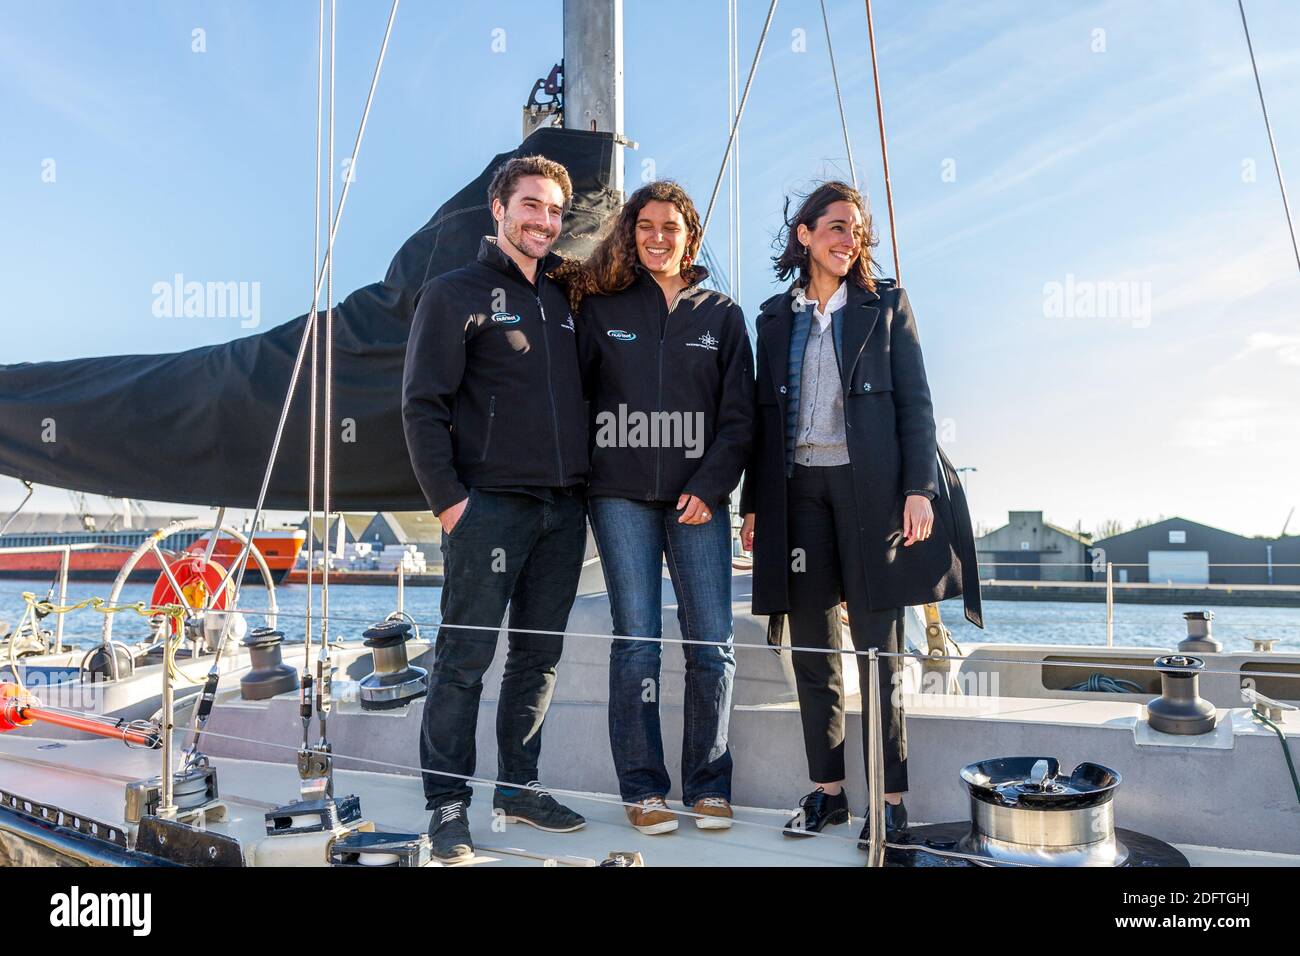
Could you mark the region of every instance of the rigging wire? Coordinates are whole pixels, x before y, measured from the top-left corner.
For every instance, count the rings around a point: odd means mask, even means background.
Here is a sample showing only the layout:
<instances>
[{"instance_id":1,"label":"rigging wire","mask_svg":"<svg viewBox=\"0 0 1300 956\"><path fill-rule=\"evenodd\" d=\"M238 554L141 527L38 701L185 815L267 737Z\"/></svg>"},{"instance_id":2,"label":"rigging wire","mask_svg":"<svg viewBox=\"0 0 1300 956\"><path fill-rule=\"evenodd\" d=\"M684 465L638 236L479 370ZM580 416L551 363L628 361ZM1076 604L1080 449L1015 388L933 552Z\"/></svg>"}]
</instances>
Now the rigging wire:
<instances>
[{"instance_id":1,"label":"rigging wire","mask_svg":"<svg viewBox=\"0 0 1300 956\"><path fill-rule=\"evenodd\" d=\"M306 648L309 656L313 629L312 616L314 601L313 577L315 556L316 486L316 444L318 388L318 340L317 319L319 296L314 294L308 322L311 328L311 354L309 397L308 463L308 556L306 572ZM314 286L320 267L322 120L323 95L324 29L324 0L319 0L318 19L318 66L316 108L314 220L312 282ZM309 676L309 670L304 663L304 673Z\"/></svg>"},{"instance_id":2,"label":"rigging wire","mask_svg":"<svg viewBox=\"0 0 1300 956\"><path fill-rule=\"evenodd\" d=\"M512 633L569 638L591 638L609 641L648 642L671 645L717 647L719 642L693 639L621 635L578 631L534 629L500 625L445 624L458 630L499 633L503 628ZM1156 666L1132 663L1054 659L1051 663L1055 666L1154 672L1194 673L1202 675L1241 676L1237 671ZM24 600L39 606L47 613L63 613L89 606L103 613L111 613L116 610L132 610L144 616L179 607L175 605L148 606L142 602L105 609L99 599L91 599L76 605L61 607L38 599L28 591L23 593ZM928 652L894 652L876 651L877 656L957 661L973 660L982 663L1040 666L1042 662L1037 660L995 658L967 655L932 655ZM733 648L856 656L869 656L871 652L847 648L820 648L781 646L733 641L726 646ZM250 615L275 615L292 619L301 619L305 616L280 609L242 608L230 613ZM1252 678L1262 676L1295 679L1296 673L1273 671L1250 671ZM374 625L374 618L334 616L334 622ZM418 621L411 617L411 624L434 631L444 625L444 621ZM1085 653L1090 645L1079 645L1080 651ZM331 645L338 648L343 643L337 640ZM1114 649L1098 644L1098 650Z\"/></svg>"},{"instance_id":3,"label":"rigging wire","mask_svg":"<svg viewBox=\"0 0 1300 956\"><path fill-rule=\"evenodd\" d=\"M881 145L882 159L891 242L895 268L895 281L901 288L902 282L896 231L891 179L889 167L883 102L879 78L871 0L865 0L870 50L879 135Z\"/></svg>"},{"instance_id":4,"label":"rigging wire","mask_svg":"<svg viewBox=\"0 0 1300 956\"><path fill-rule=\"evenodd\" d=\"M25 479L20 479L27 489L26 494L18 505L9 515L6 519L3 525L0 525L0 536L5 533L32 496L34 492L34 486L32 482Z\"/></svg>"},{"instance_id":5,"label":"rigging wire","mask_svg":"<svg viewBox=\"0 0 1300 956\"><path fill-rule=\"evenodd\" d=\"M326 255L326 309L324 339L324 380L322 492L322 508L327 523L331 508L332 425L333 279L334 257L334 237L332 229ZM322 567L321 608L321 644L317 667L315 697L321 746L325 747L327 718L330 705L329 692L329 671L330 561L328 551ZM329 99L328 128L328 206L332 225L334 212L336 25L337 0L330 0ZM339 531L343 528L342 515L339 515Z\"/></svg>"},{"instance_id":6,"label":"rigging wire","mask_svg":"<svg viewBox=\"0 0 1300 956\"><path fill-rule=\"evenodd\" d=\"M308 347L311 342L311 332L316 325L314 309L305 323L258 494L251 525L255 528L264 508L269 486ZM352 151L350 169L355 167L392 31L400 0L393 0ZM250 534L241 549L230 576L235 580L228 611L237 609L253 539ZM331 264L333 246L354 177L345 177L337 209L332 219L327 243L326 266ZM213 681L219 678L218 665L228 637L232 616L226 615L218 638L211 671ZM187 755L187 760L197 754L203 725L201 720L195 727L195 736ZM313 294L313 305L319 298L326 277L322 272L316 278Z\"/></svg>"},{"instance_id":7,"label":"rigging wire","mask_svg":"<svg viewBox=\"0 0 1300 956\"><path fill-rule=\"evenodd\" d=\"M762 30L735 117L731 127L723 159L714 184L701 229L702 237L706 235L724 176L728 168L733 146L738 132L740 122L748 100L752 84L771 25L778 2L778 0L771 0L765 23Z\"/></svg>"},{"instance_id":8,"label":"rigging wire","mask_svg":"<svg viewBox=\"0 0 1300 956\"><path fill-rule=\"evenodd\" d=\"M834 87L835 91L852 183L855 189L859 189L856 167L854 160L849 131L837 70L825 0L820 0L821 11L825 32Z\"/></svg>"},{"instance_id":9,"label":"rigging wire","mask_svg":"<svg viewBox=\"0 0 1300 956\"><path fill-rule=\"evenodd\" d=\"M734 301L738 301L740 295L742 258L741 239L741 195L740 188L741 180L740 159L741 133L738 121L733 149L730 176L732 193L734 198L732 219L729 223L733 237L732 244L734 255L731 283L733 290L731 297ZM731 0L733 11L733 30L732 34L733 52L731 59L732 74L731 78L732 100L731 110L734 115L738 106L736 99L739 92L739 19L738 0Z\"/></svg>"},{"instance_id":10,"label":"rigging wire","mask_svg":"<svg viewBox=\"0 0 1300 956\"><path fill-rule=\"evenodd\" d=\"M1300 248L1290 208L1276 143L1268 114L1260 76L1256 62L1244 6L1244 0L1238 0L1240 14L1265 126L1269 141L1285 214L1298 269L1300 269Z\"/></svg>"},{"instance_id":11,"label":"rigging wire","mask_svg":"<svg viewBox=\"0 0 1300 956\"><path fill-rule=\"evenodd\" d=\"M736 109L735 70L736 47L735 40L735 0L727 0L727 107L726 120L728 132L734 119ZM734 173L728 178L728 226L727 249L728 293L734 302L736 295L735 271L736 253L734 225L735 218L734 191L733 187Z\"/></svg>"},{"instance_id":12,"label":"rigging wire","mask_svg":"<svg viewBox=\"0 0 1300 956\"><path fill-rule=\"evenodd\" d=\"M339 759L405 772L403 776L418 775L422 778L426 775L455 779L465 783L538 792L600 804L628 808L641 807L640 803L625 801L612 795L606 795L593 791L574 790L548 786L542 787L540 783L526 784L446 771L433 771L422 767L357 755L335 752L334 756ZM213 731L208 734L215 738L263 746L274 749L297 750L295 746L278 742ZM804 830L803 834L821 839L857 844L860 838L842 836L838 834ZM786 827L732 817L732 824L766 830L786 831ZM753 807L747 809L766 814L787 816L794 811L785 809ZM708 817L692 810L671 810L674 815L691 819ZM896 846L901 849L925 850L927 847L889 843L891 847Z\"/></svg>"}]
</instances>

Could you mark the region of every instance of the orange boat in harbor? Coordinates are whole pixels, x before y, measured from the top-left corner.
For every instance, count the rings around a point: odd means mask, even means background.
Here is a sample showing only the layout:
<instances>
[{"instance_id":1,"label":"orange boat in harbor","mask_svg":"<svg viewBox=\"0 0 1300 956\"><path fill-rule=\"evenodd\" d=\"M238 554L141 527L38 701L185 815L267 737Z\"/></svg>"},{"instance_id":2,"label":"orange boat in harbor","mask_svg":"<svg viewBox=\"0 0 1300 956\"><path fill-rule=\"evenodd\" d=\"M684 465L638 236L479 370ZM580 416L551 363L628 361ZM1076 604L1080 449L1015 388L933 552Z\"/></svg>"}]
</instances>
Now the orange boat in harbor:
<instances>
[{"instance_id":1,"label":"orange boat in harbor","mask_svg":"<svg viewBox=\"0 0 1300 956\"><path fill-rule=\"evenodd\" d=\"M69 553L69 578L73 580L114 580L133 551L173 518L152 519L149 527L131 528L107 527L103 530L85 527L81 519L76 516L34 514L20 517L17 526L0 536L0 578L51 579L58 573L64 547L72 547ZM306 540L306 530L299 528L284 527L258 530L253 535L254 544L264 557L277 582L281 583L292 569ZM161 546L170 556L206 551L210 532L195 530L172 535L162 541ZM146 582L156 581L161 569L155 555L145 553L138 562L128 580ZM238 556L240 545L234 539L223 536L217 540L212 557L229 567ZM78 530L69 530L61 526L75 522ZM247 580L254 583L258 576L250 575Z\"/></svg>"}]
</instances>

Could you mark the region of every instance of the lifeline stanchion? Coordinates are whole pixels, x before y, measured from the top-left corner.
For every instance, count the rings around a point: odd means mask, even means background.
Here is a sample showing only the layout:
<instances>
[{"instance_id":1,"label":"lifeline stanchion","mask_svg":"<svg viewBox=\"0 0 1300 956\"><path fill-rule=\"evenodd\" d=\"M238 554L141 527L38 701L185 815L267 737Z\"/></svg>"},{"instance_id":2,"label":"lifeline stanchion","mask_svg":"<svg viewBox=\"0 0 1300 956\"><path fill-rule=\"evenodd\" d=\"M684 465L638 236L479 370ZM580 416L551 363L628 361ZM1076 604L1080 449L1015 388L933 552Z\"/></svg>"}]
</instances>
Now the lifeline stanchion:
<instances>
[{"instance_id":1,"label":"lifeline stanchion","mask_svg":"<svg viewBox=\"0 0 1300 956\"><path fill-rule=\"evenodd\" d=\"M161 711L162 729L161 734L162 766L160 775L161 797L157 815L165 819L175 819L177 809L174 802L174 783L172 767L174 720L174 701L171 671L173 665L174 647L170 632L164 632L164 665L162 669L162 707Z\"/></svg>"},{"instance_id":2,"label":"lifeline stanchion","mask_svg":"<svg viewBox=\"0 0 1300 956\"><path fill-rule=\"evenodd\" d=\"M884 867L884 808L883 737L880 726L882 702L880 698L879 665L879 655L876 648L870 648L868 652L869 679L868 684L868 764L867 768L868 784L868 827L869 831L868 852L868 867Z\"/></svg>"}]
</instances>

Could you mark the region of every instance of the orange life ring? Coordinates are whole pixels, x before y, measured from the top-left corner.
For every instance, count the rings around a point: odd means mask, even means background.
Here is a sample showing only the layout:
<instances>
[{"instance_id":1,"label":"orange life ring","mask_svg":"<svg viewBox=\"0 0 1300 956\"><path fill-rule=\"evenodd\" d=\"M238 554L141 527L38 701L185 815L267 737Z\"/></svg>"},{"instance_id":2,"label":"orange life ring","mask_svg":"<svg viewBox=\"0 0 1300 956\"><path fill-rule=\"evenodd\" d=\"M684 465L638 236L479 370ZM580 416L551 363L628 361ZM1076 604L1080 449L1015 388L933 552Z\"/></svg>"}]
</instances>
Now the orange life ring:
<instances>
[{"instance_id":1,"label":"orange life ring","mask_svg":"<svg viewBox=\"0 0 1300 956\"><path fill-rule=\"evenodd\" d=\"M167 565L182 592L178 595L166 573L161 574L154 586L150 601L151 606L180 604L193 608L207 607L210 595L217 594L211 606L215 610L226 609L231 589L226 569L214 560L204 562L202 554L189 554ZM173 634L177 632L178 623L174 618L170 626Z\"/></svg>"}]
</instances>

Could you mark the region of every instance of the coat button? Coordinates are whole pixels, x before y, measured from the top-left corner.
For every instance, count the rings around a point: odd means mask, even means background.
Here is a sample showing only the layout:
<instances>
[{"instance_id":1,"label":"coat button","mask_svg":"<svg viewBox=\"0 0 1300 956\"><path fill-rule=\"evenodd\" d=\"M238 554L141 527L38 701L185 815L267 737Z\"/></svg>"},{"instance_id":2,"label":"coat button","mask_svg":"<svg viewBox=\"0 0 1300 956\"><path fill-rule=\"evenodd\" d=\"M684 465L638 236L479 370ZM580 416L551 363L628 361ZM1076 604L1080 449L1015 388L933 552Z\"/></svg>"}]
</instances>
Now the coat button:
<instances>
[{"instance_id":1,"label":"coat button","mask_svg":"<svg viewBox=\"0 0 1300 956\"><path fill-rule=\"evenodd\" d=\"M780 394L784 394L783 395L787 393L787 386L783 385L779 387L779 389Z\"/></svg>"},{"instance_id":2,"label":"coat button","mask_svg":"<svg viewBox=\"0 0 1300 956\"><path fill-rule=\"evenodd\" d=\"M870 391L871 389L871 384L869 383L865 383L863 387L864 391Z\"/></svg>"}]
</instances>

